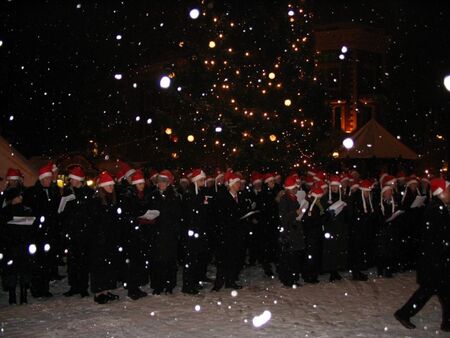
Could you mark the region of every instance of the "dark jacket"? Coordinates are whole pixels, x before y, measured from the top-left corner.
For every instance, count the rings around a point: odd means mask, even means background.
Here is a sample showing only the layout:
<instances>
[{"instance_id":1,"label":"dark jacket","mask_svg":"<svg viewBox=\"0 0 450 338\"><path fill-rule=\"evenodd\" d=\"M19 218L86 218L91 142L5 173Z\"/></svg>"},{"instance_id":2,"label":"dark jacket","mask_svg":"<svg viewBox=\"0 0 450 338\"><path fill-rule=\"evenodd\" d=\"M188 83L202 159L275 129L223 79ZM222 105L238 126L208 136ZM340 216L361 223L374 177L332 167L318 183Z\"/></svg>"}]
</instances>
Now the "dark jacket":
<instances>
[{"instance_id":1,"label":"dark jacket","mask_svg":"<svg viewBox=\"0 0 450 338\"><path fill-rule=\"evenodd\" d=\"M421 234L419 256L417 268L417 279L419 284L426 287L439 288L446 290L450 290L450 216L448 207L438 198L434 197L430 202L425 211L424 215L424 219L420 229Z\"/></svg>"},{"instance_id":2,"label":"dark jacket","mask_svg":"<svg viewBox=\"0 0 450 338\"><path fill-rule=\"evenodd\" d=\"M150 210L160 210L160 216L155 219L155 223L151 227L151 239L150 256L153 261L163 262L167 261L172 262L176 261L178 252L178 243L180 235L181 217L181 199L179 195L172 186L169 186L165 192L161 192L160 190L155 190L152 194L150 201Z\"/></svg>"},{"instance_id":3,"label":"dark jacket","mask_svg":"<svg viewBox=\"0 0 450 338\"><path fill-rule=\"evenodd\" d=\"M280 221L280 234L279 239L281 247L281 252L290 252L303 250L305 247L305 243L302 225L301 222L296 220L297 216L297 210L300 206L295 195L285 193L281 198L278 206Z\"/></svg>"}]
</instances>

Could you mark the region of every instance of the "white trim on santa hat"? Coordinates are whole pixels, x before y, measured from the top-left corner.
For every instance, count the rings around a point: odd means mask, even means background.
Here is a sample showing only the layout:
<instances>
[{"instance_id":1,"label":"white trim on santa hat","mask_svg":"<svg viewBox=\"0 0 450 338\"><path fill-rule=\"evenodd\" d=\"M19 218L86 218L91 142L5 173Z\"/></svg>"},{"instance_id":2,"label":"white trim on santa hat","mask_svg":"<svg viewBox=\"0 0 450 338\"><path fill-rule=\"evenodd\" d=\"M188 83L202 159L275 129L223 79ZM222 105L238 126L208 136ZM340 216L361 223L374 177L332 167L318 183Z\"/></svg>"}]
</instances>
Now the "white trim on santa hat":
<instances>
[{"instance_id":1,"label":"white trim on santa hat","mask_svg":"<svg viewBox=\"0 0 450 338\"><path fill-rule=\"evenodd\" d=\"M139 178L141 179L133 180L132 181L132 185L140 184L141 183L145 183L145 179L143 178Z\"/></svg>"},{"instance_id":2,"label":"white trim on santa hat","mask_svg":"<svg viewBox=\"0 0 450 338\"><path fill-rule=\"evenodd\" d=\"M84 181L85 177L81 177L73 174L69 174L68 177L72 179L74 179L80 181Z\"/></svg>"},{"instance_id":3,"label":"white trim on santa hat","mask_svg":"<svg viewBox=\"0 0 450 338\"><path fill-rule=\"evenodd\" d=\"M241 181L242 180L238 177L231 179L227 181L228 185L229 187L230 185L230 187L236 183Z\"/></svg>"},{"instance_id":4,"label":"white trim on santa hat","mask_svg":"<svg viewBox=\"0 0 450 338\"><path fill-rule=\"evenodd\" d=\"M19 176L8 176L4 179L9 180L21 180L21 177Z\"/></svg>"},{"instance_id":5,"label":"white trim on santa hat","mask_svg":"<svg viewBox=\"0 0 450 338\"><path fill-rule=\"evenodd\" d=\"M134 174L136 171L135 169L131 169L127 171L124 176L125 177L127 178Z\"/></svg>"},{"instance_id":6,"label":"white trim on santa hat","mask_svg":"<svg viewBox=\"0 0 450 338\"><path fill-rule=\"evenodd\" d=\"M40 175L39 176L39 180L41 180L47 177L53 177L53 173L48 171L46 172L45 172Z\"/></svg>"},{"instance_id":7,"label":"white trim on santa hat","mask_svg":"<svg viewBox=\"0 0 450 338\"><path fill-rule=\"evenodd\" d=\"M115 185L115 182L113 181L108 181L98 184L98 187L104 187L110 185Z\"/></svg>"},{"instance_id":8,"label":"white trim on santa hat","mask_svg":"<svg viewBox=\"0 0 450 338\"><path fill-rule=\"evenodd\" d=\"M206 178L206 175L204 171L202 169L199 174L195 176L191 177L191 181L194 182L196 182L201 179Z\"/></svg>"}]
</instances>

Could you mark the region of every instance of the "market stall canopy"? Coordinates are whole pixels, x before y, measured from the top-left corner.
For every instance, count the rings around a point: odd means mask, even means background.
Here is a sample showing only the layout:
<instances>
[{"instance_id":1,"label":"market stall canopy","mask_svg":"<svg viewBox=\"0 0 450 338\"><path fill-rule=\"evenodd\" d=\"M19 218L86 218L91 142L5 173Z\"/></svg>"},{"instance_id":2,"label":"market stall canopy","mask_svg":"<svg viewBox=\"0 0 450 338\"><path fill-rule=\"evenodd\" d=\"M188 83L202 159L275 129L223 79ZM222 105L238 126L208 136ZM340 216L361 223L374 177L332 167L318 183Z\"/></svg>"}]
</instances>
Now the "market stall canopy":
<instances>
[{"instance_id":1,"label":"market stall canopy","mask_svg":"<svg viewBox=\"0 0 450 338\"><path fill-rule=\"evenodd\" d=\"M342 149L343 158L344 157L359 159L368 158L373 158L388 159L399 158L411 160L414 160L418 158L417 154L412 150L401 142L389 132L380 124L374 119L371 120L350 137L353 141L353 146L350 150Z\"/></svg>"}]
</instances>

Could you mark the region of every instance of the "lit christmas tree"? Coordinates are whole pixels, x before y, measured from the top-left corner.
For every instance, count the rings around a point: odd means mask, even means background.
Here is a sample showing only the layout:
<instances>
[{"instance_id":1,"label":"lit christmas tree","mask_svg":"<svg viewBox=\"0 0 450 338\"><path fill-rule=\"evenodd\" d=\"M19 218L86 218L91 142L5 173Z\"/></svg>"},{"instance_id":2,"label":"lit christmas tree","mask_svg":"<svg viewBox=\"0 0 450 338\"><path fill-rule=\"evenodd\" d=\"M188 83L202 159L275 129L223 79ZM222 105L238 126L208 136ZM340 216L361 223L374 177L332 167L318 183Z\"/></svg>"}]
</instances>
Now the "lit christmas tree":
<instances>
[{"instance_id":1,"label":"lit christmas tree","mask_svg":"<svg viewBox=\"0 0 450 338\"><path fill-rule=\"evenodd\" d=\"M186 28L182 30L177 46L184 58L168 66L160 84L162 98L154 115L158 134L150 141L157 143L158 158L172 158L171 166L187 167L202 165L213 167L233 166L240 169L269 167L275 169L284 168L289 169L295 165L301 165L313 155L312 147L315 141L314 115L322 108L323 102L318 96L314 78L314 47L311 29L313 16L305 0L294 4L287 2L275 2L271 5L249 5L222 7L206 5L195 8L190 19Z\"/></svg>"}]
</instances>

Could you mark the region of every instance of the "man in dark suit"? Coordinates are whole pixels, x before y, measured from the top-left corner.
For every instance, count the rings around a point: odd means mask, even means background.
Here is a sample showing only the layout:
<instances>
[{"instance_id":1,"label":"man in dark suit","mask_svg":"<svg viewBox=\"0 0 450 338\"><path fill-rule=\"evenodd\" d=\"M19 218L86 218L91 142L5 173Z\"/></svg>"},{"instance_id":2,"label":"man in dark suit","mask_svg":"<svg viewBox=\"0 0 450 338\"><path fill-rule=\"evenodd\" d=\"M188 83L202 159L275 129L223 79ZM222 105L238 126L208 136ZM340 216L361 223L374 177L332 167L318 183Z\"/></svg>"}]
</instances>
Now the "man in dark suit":
<instances>
[{"instance_id":1,"label":"man in dark suit","mask_svg":"<svg viewBox=\"0 0 450 338\"><path fill-rule=\"evenodd\" d=\"M437 295L442 305L443 311L443 315L441 329L446 332L450 332L450 210L450 182L440 179L433 179L431 182L431 188L433 197L424 214L424 219L421 230L420 250L420 254L417 267L417 280L419 287L405 305L394 314L395 318L404 326L409 329L413 329L416 327L409 319L421 310L433 295Z\"/></svg>"}]
</instances>

